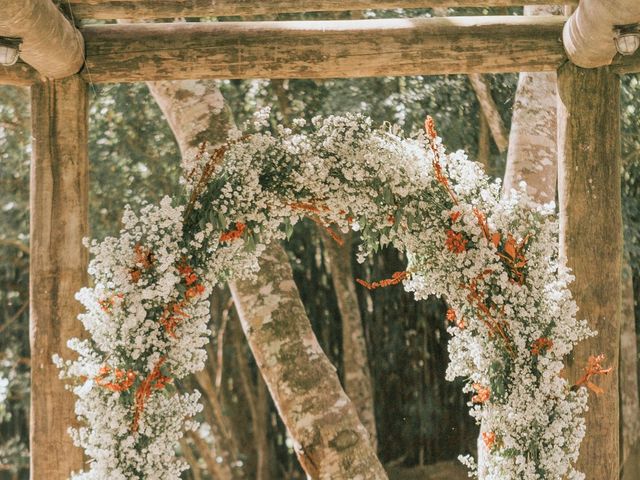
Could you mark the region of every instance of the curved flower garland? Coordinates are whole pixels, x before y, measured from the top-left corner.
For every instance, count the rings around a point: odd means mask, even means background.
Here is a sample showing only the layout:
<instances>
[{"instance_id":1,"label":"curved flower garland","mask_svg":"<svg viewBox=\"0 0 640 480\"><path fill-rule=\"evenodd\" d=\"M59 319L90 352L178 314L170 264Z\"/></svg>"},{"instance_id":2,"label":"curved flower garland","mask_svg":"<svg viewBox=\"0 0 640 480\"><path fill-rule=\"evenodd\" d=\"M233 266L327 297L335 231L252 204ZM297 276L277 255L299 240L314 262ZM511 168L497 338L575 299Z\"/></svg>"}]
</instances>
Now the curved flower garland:
<instances>
[{"instance_id":1,"label":"curved flower garland","mask_svg":"<svg viewBox=\"0 0 640 480\"><path fill-rule=\"evenodd\" d=\"M304 121L297 121L294 131L280 127L275 134L263 130L264 122L256 121L256 133L236 138L210 156L203 151L189 164L185 180L188 199L185 206L174 206L168 197L157 206L146 205L139 215L126 211L120 236L91 244L92 261L89 270L96 284L76 295L88 310L80 317L92 338L68 342L79 355L77 361L58 362L78 398L75 411L84 426L71 430L76 442L93 459L89 471L74 475L79 479L176 479L187 465L175 459L174 447L186 428L196 428L192 418L199 410L198 393L178 394L171 382L203 368L208 337L208 294L213 286L236 277L249 277L258 270L258 259L269 242L289 238L295 223L304 217L344 231L360 229L362 242L359 259L387 245L406 251L410 262L406 272L399 272L390 280L363 285L370 288L403 282L418 300L433 294L446 297L451 308L447 314L451 324L449 379L465 377L472 415L484 424L484 441L489 450L486 479L584 479L573 467L585 430L586 388L571 387L560 375L564 358L577 342L592 334L585 323L576 320L576 306L567 287L571 275L558 260L558 226L551 206L534 205L523 192L514 192L509 199L501 199L499 182L491 183L478 164L469 161L462 152L446 154L431 121L427 121L427 135L408 140L392 130L372 129L369 119L359 116L314 119L312 131L304 133ZM581 383L589 385L591 375L607 372L600 367L600 358L593 358ZM467 457L462 460L473 468L473 460Z\"/></svg>"}]
</instances>

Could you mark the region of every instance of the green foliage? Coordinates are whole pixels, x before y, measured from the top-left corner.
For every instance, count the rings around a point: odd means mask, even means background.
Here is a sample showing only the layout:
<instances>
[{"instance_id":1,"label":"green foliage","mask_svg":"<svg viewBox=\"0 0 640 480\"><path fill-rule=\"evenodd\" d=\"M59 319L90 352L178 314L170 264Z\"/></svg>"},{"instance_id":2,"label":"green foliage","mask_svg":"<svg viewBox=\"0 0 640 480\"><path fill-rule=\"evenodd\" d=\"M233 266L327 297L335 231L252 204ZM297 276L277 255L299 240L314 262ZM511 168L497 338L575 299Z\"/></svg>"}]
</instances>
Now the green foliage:
<instances>
[{"instance_id":1,"label":"green foliage","mask_svg":"<svg viewBox=\"0 0 640 480\"><path fill-rule=\"evenodd\" d=\"M622 186L625 246L629 254L631 265L634 271L634 277L638 277L640 273L640 119L640 76L636 74L623 77L622 86L622 117L621 121L622 137L622 157L623 161Z\"/></svg>"},{"instance_id":2,"label":"green foliage","mask_svg":"<svg viewBox=\"0 0 640 480\"><path fill-rule=\"evenodd\" d=\"M129 204L136 209L144 202L156 202L165 195L174 195L179 191L180 155L174 137L159 108L151 96L145 84L117 84L101 86L91 85L89 145L90 171L90 228L92 237L101 238L116 232L125 205Z\"/></svg>"},{"instance_id":3,"label":"green foliage","mask_svg":"<svg viewBox=\"0 0 640 480\"><path fill-rule=\"evenodd\" d=\"M29 262L28 251L29 193L28 186L30 159L29 94L27 90L13 87L0 87L0 405L0 464L8 466L10 472L15 472L28 463L28 416L29 394L28 359L29 355L28 332L28 284Z\"/></svg>"}]
</instances>

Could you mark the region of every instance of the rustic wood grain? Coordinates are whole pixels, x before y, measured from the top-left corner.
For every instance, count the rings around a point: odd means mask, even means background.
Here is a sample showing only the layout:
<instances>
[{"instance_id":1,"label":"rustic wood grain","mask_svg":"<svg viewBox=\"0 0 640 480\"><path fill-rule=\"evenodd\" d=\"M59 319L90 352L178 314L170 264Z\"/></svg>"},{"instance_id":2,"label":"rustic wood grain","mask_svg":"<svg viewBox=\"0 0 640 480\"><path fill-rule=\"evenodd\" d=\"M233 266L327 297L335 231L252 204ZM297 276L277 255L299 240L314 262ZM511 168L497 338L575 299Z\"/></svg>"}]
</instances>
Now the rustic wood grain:
<instances>
[{"instance_id":1,"label":"rustic wood grain","mask_svg":"<svg viewBox=\"0 0 640 480\"><path fill-rule=\"evenodd\" d=\"M558 112L559 187L560 217L560 248L575 276L575 280L570 287L579 308L578 316L588 320L591 327L599 332L597 336L579 343L568 363L568 378L572 384L584 373L583 369L590 355L605 353L607 366L618 367L621 305L621 269L623 242L622 237L620 170L620 79L606 67L595 69L581 69L568 62L558 70L558 89L560 98ZM587 479L602 480L617 480L619 464L619 398L618 375L616 371L606 377L595 380L605 391L600 396L590 393L589 410L586 416L587 432L582 444L578 468L585 473Z\"/></svg>"},{"instance_id":2,"label":"rustic wood grain","mask_svg":"<svg viewBox=\"0 0 640 480\"><path fill-rule=\"evenodd\" d=\"M640 73L640 50L631 56L627 56L617 55L612 62L611 67L612 71L619 74L625 74Z\"/></svg>"},{"instance_id":3,"label":"rustic wood grain","mask_svg":"<svg viewBox=\"0 0 640 480\"><path fill-rule=\"evenodd\" d=\"M63 80L49 81L35 84L32 88L32 117L33 149L30 191L30 310L31 390L30 437L31 478L35 480L47 479L60 480L68 478L72 470L79 471L83 466L83 452L74 446L67 432L68 427L75 422L73 394L65 389L51 356L57 353L70 358L71 353L66 347L67 339L82 335L82 325L76 318L82 307L74 298L75 292L87 284L87 251L82 245L82 238L88 235L88 208L87 93L84 81L78 75Z\"/></svg>"},{"instance_id":4,"label":"rustic wood grain","mask_svg":"<svg viewBox=\"0 0 640 480\"><path fill-rule=\"evenodd\" d=\"M482 7L491 6L498 7L517 6L527 4L546 4L550 0L296 0L136 0L65 0L71 7L74 17L82 19L86 18L99 19L142 19L184 17L272 15L282 13L337 11L353 11L369 9L379 9L445 7ZM577 0L570 0L563 3L578 4Z\"/></svg>"},{"instance_id":5,"label":"rustic wood grain","mask_svg":"<svg viewBox=\"0 0 640 480\"><path fill-rule=\"evenodd\" d=\"M93 82L123 82L207 78L230 79L253 78L319 78L451 74L458 73L554 70L566 59L560 39L563 19L555 17L505 17L467 17L299 22L241 22L162 24L132 24L87 26L82 31L86 42L87 60L83 74Z\"/></svg>"},{"instance_id":6,"label":"rustic wood grain","mask_svg":"<svg viewBox=\"0 0 640 480\"><path fill-rule=\"evenodd\" d=\"M34 69L28 65L20 61L12 66L8 67L0 65L0 85L29 86L38 81L43 80L40 74Z\"/></svg>"},{"instance_id":7,"label":"rustic wood grain","mask_svg":"<svg viewBox=\"0 0 640 480\"><path fill-rule=\"evenodd\" d=\"M48 78L62 78L77 73L83 65L84 55L82 36L74 26L58 9L50 0L3 0L0 18L0 36L22 38L21 58L44 76Z\"/></svg>"}]
</instances>

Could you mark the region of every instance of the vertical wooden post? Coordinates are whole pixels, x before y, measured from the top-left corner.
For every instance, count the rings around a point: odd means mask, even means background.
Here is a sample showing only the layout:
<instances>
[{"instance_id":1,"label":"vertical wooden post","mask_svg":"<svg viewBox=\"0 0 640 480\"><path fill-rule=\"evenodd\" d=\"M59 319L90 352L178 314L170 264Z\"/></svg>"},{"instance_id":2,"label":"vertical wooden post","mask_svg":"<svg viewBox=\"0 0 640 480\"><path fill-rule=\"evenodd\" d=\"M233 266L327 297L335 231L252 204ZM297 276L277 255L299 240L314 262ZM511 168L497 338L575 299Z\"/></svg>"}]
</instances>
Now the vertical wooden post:
<instances>
[{"instance_id":1,"label":"vertical wooden post","mask_svg":"<svg viewBox=\"0 0 640 480\"><path fill-rule=\"evenodd\" d=\"M606 67L595 69L581 69L568 62L558 70L559 105L558 120L560 230L560 248L575 276L571 289L579 308L579 317L587 319L592 328L598 330L598 335L578 345L568 365L569 380L573 384L581 374L590 354L606 353L606 365L618 368L621 301L621 265L623 248L622 231L620 177L620 79ZM586 436L583 442L578 466L589 480L617 480L619 464L619 397L618 376L617 372L597 380L606 391L600 395L590 394Z\"/></svg>"},{"instance_id":2,"label":"vertical wooden post","mask_svg":"<svg viewBox=\"0 0 640 480\"><path fill-rule=\"evenodd\" d=\"M31 479L66 480L72 470L81 470L83 461L82 451L72 445L67 429L75 420L73 395L65 389L51 356L56 353L69 357L66 342L69 338L83 334L81 324L76 318L81 306L74 298L75 291L87 283L87 253L81 242L88 233L88 215L87 92L85 83L78 75L64 79L37 83L32 88L32 155L30 190L30 331L32 386L30 423Z\"/></svg>"}]
</instances>

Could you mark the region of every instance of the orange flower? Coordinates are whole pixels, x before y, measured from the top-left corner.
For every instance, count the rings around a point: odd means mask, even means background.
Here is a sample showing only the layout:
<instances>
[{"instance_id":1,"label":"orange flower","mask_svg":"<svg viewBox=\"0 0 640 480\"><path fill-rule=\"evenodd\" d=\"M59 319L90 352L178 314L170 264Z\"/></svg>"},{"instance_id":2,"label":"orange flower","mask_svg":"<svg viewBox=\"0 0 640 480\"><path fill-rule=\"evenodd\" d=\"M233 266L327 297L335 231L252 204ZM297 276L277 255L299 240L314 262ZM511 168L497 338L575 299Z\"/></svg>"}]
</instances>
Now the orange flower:
<instances>
[{"instance_id":1,"label":"orange flower","mask_svg":"<svg viewBox=\"0 0 640 480\"><path fill-rule=\"evenodd\" d=\"M110 367L104 365L100 370L98 375L94 379L97 385L115 392L120 392L128 390L134 383L136 375L133 371L126 371L116 368L114 372L115 381L111 382L105 382L104 379L111 371Z\"/></svg>"},{"instance_id":2,"label":"orange flower","mask_svg":"<svg viewBox=\"0 0 640 480\"><path fill-rule=\"evenodd\" d=\"M456 314L454 309L449 308L446 313L446 318L449 322L454 323L456 320Z\"/></svg>"},{"instance_id":3,"label":"orange flower","mask_svg":"<svg viewBox=\"0 0 640 480\"><path fill-rule=\"evenodd\" d=\"M155 257L150 249L146 248L139 244L136 244L134 248L134 261L136 266L129 270L130 275L132 283L137 283L141 278L143 271L148 269L152 267L155 261Z\"/></svg>"},{"instance_id":4,"label":"orange flower","mask_svg":"<svg viewBox=\"0 0 640 480\"><path fill-rule=\"evenodd\" d=\"M478 383L474 383L473 386L477 393L471 398L472 402L480 404L484 403L489 400L490 396L490 389L487 387L485 387Z\"/></svg>"},{"instance_id":5,"label":"orange flower","mask_svg":"<svg viewBox=\"0 0 640 480\"><path fill-rule=\"evenodd\" d=\"M187 285L190 285L196 282L198 278L191 267L185 263L178 266L179 272L184 279Z\"/></svg>"},{"instance_id":6,"label":"orange flower","mask_svg":"<svg viewBox=\"0 0 640 480\"><path fill-rule=\"evenodd\" d=\"M185 319L190 318L190 315L186 313L183 309L187 302L183 301L176 303L172 303L166 306L160 319L160 322L170 336L175 338L175 328Z\"/></svg>"},{"instance_id":7,"label":"orange flower","mask_svg":"<svg viewBox=\"0 0 640 480\"><path fill-rule=\"evenodd\" d=\"M461 253L465 251L468 241L464 238L462 233L457 233L450 229L446 231L447 237L445 245L449 251L457 254Z\"/></svg>"},{"instance_id":8,"label":"orange flower","mask_svg":"<svg viewBox=\"0 0 640 480\"><path fill-rule=\"evenodd\" d=\"M141 278L141 274L140 270L136 269L132 269L131 271L130 269L131 280L133 283L137 283L140 279Z\"/></svg>"},{"instance_id":9,"label":"orange flower","mask_svg":"<svg viewBox=\"0 0 640 480\"><path fill-rule=\"evenodd\" d=\"M164 388L167 383L171 382L172 379L161 374L161 367L167 358L162 357L156 364L151 372L139 385L135 393L135 407L133 420L131 428L133 432L137 432L139 424L140 417L144 409L146 400L151 396L153 390L158 390Z\"/></svg>"},{"instance_id":10,"label":"orange flower","mask_svg":"<svg viewBox=\"0 0 640 480\"><path fill-rule=\"evenodd\" d=\"M432 166L434 170L434 174L436 181L444 187L454 204L458 204L457 198L453 191L450 189L448 179L446 175L443 171L439 159L439 152L435 144L435 140L437 137L437 133L434 120L431 116L427 116L425 122L425 129L428 141L428 145L434 155L434 158L432 162Z\"/></svg>"},{"instance_id":11,"label":"orange flower","mask_svg":"<svg viewBox=\"0 0 640 480\"><path fill-rule=\"evenodd\" d=\"M604 353L597 356L590 356L587 365L584 369L585 373L576 383L572 388L574 390L581 385L584 385L598 395L605 392L604 390L590 381L591 377L598 375L606 375L612 371L612 367L605 369L600 365L605 359Z\"/></svg>"},{"instance_id":12,"label":"orange flower","mask_svg":"<svg viewBox=\"0 0 640 480\"><path fill-rule=\"evenodd\" d=\"M229 242L237 239L241 237L243 233L246 228L245 224L241 222L236 222L236 228L227 232L222 233L219 238L220 242Z\"/></svg>"},{"instance_id":13,"label":"orange flower","mask_svg":"<svg viewBox=\"0 0 640 480\"><path fill-rule=\"evenodd\" d=\"M135 263L142 268L147 269L151 267L155 260L155 257L151 251L151 250L137 243L134 248L134 253Z\"/></svg>"},{"instance_id":14,"label":"orange flower","mask_svg":"<svg viewBox=\"0 0 640 480\"><path fill-rule=\"evenodd\" d=\"M527 264L527 260L524 253L527 244L530 238L529 234L518 244L515 239L511 234L508 234L502 250L497 252L496 253L510 272L510 281L523 285L526 279L524 271L523 271ZM498 249L500 238L498 237L497 241L493 240L494 244Z\"/></svg>"},{"instance_id":15,"label":"orange flower","mask_svg":"<svg viewBox=\"0 0 640 480\"><path fill-rule=\"evenodd\" d=\"M462 329L466 328L466 324L463 318L457 318L456 311L450 308L449 308L446 313L446 320L450 322L455 324L458 328Z\"/></svg>"},{"instance_id":16,"label":"orange flower","mask_svg":"<svg viewBox=\"0 0 640 480\"><path fill-rule=\"evenodd\" d=\"M185 295L186 299L191 299L196 297L202 294L205 290L205 286L201 284L197 284L193 286L186 290Z\"/></svg>"},{"instance_id":17,"label":"orange flower","mask_svg":"<svg viewBox=\"0 0 640 480\"><path fill-rule=\"evenodd\" d=\"M428 114L425 120L424 126L427 136L428 140L434 140L437 136L437 132L435 126L435 122L433 118L429 115Z\"/></svg>"},{"instance_id":18,"label":"orange flower","mask_svg":"<svg viewBox=\"0 0 640 480\"><path fill-rule=\"evenodd\" d=\"M356 279L356 282L363 286L369 290L373 290L378 288L382 288L397 284L401 282L409 276L407 271L402 272L396 272L392 274L392 278L370 283L365 281L361 279Z\"/></svg>"},{"instance_id":19,"label":"orange flower","mask_svg":"<svg viewBox=\"0 0 640 480\"><path fill-rule=\"evenodd\" d=\"M496 440L496 436L495 432L482 432L482 438L487 448L487 449L491 450L494 445Z\"/></svg>"},{"instance_id":20,"label":"orange flower","mask_svg":"<svg viewBox=\"0 0 640 480\"><path fill-rule=\"evenodd\" d=\"M307 202L296 202L288 204L290 208L297 210L303 210L315 213L320 213L329 211L329 208L324 205L316 206L315 204Z\"/></svg>"},{"instance_id":21,"label":"orange flower","mask_svg":"<svg viewBox=\"0 0 640 480\"><path fill-rule=\"evenodd\" d=\"M483 213L476 208L475 209L474 207L473 212L476 217L478 221L478 223L482 230L484 235L487 240L490 240L490 236L488 224L487 225L486 219Z\"/></svg>"},{"instance_id":22,"label":"orange flower","mask_svg":"<svg viewBox=\"0 0 640 480\"><path fill-rule=\"evenodd\" d=\"M124 297L123 293L118 293L107 298L99 301L100 306L103 311L107 313L111 313L111 311L116 302L117 299L123 299Z\"/></svg>"},{"instance_id":23,"label":"orange flower","mask_svg":"<svg viewBox=\"0 0 640 480\"><path fill-rule=\"evenodd\" d=\"M553 345L553 341L551 339L544 337L540 337L534 342L531 348L531 353L537 356L545 352L550 349Z\"/></svg>"},{"instance_id":24,"label":"orange flower","mask_svg":"<svg viewBox=\"0 0 640 480\"><path fill-rule=\"evenodd\" d=\"M494 233L493 233L491 237L491 241L496 248L498 248L500 244L501 238L501 237L500 233L496 232Z\"/></svg>"},{"instance_id":25,"label":"orange flower","mask_svg":"<svg viewBox=\"0 0 640 480\"><path fill-rule=\"evenodd\" d=\"M452 212L450 215L451 222L454 223L460 218L461 214L460 212L456 211L457 212Z\"/></svg>"}]
</instances>

